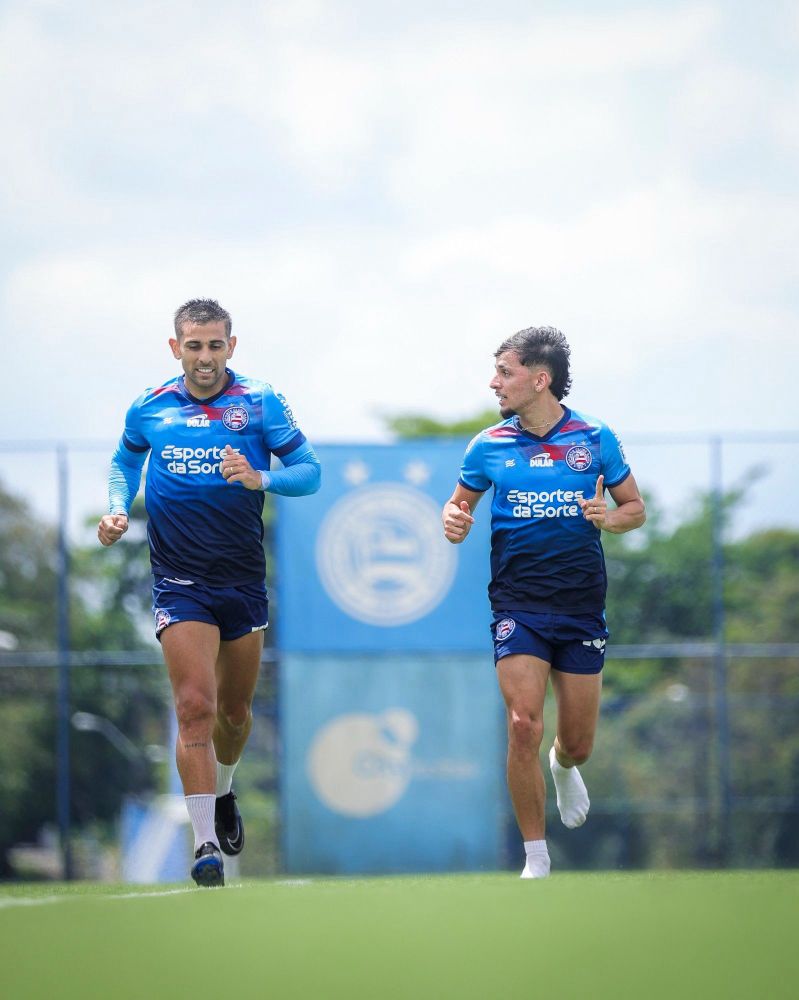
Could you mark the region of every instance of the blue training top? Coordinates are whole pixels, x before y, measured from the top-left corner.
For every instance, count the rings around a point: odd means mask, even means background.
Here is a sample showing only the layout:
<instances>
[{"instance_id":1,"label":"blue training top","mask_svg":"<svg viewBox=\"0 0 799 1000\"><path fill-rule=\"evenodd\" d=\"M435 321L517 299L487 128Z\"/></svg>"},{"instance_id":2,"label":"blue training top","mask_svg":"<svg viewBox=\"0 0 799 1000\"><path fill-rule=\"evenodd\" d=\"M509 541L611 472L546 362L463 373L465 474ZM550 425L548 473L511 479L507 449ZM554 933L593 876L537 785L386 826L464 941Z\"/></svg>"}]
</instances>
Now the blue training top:
<instances>
[{"instance_id":1,"label":"blue training top","mask_svg":"<svg viewBox=\"0 0 799 1000\"><path fill-rule=\"evenodd\" d=\"M494 611L551 611L566 614L603 613L607 581L599 530L583 516L578 500L594 496L598 475L604 474L606 488L620 484L631 474L620 441L605 423L564 407L564 416L543 438L523 430L516 415L479 433L468 445L458 482L469 491L485 492L493 485L490 600Z\"/></svg>"},{"instance_id":2,"label":"blue training top","mask_svg":"<svg viewBox=\"0 0 799 1000\"><path fill-rule=\"evenodd\" d=\"M145 492L152 573L219 586L233 586L265 579L265 560L263 548L263 492L225 481L219 469L226 444L246 456L254 469L268 471L273 454L287 467L264 476L267 492L296 496L317 492L320 484L320 465L312 448L298 427L286 400L267 383L243 377L227 369L228 384L214 396L200 401L188 392L182 375L142 394L127 411L124 433L114 454L109 479L109 512L127 514L139 487L143 463L150 452Z\"/></svg>"}]
</instances>

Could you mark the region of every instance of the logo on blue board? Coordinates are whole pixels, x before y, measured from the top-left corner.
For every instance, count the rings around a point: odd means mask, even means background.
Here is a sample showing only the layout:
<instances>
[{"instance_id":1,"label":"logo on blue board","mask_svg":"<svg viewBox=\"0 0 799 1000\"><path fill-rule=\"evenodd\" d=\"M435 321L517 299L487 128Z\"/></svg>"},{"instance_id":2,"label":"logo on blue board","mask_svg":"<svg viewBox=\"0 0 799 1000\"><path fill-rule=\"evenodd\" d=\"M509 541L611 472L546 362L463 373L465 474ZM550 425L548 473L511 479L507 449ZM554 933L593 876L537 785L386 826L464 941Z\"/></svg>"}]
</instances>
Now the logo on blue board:
<instances>
[{"instance_id":1,"label":"logo on blue board","mask_svg":"<svg viewBox=\"0 0 799 1000\"><path fill-rule=\"evenodd\" d=\"M349 616L367 624L386 627L408 624L431 612L450 591L457 565L456 551L441 535L439 509L431 498L413 487L397 483L383 483L359 488L346 494L329 511L319 530L316 547L316 561L320 579L330 599Z\"/></svg>"},{"instance_id":2,"label":"logo on blue board","mask_svg":"<svg viewBox=\"0 0 799 1000\"><path fill-rule=\"evenodd\" d=\"M350 817L365 818L388 810L403 796L411 778L411 747L417 741L419 726L416 717L407 710L395 708L378 715L356 713L340 715L322 728L316 735L307 755L307 772L314 790L321 801L333 811Z\"/></svg>"}]
</instances>

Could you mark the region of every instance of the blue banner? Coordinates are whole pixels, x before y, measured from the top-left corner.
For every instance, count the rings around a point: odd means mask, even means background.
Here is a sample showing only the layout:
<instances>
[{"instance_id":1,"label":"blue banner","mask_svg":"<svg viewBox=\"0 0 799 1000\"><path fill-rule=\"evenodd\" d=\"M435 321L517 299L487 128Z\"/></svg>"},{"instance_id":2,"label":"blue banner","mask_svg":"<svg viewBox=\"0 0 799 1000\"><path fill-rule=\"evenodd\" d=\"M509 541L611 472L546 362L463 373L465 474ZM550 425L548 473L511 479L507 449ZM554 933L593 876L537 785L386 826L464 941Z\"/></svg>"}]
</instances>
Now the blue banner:
<instances>
[{"instance_id":1,"label":"blue banner","mask_svg":"<svg viewBox=\"0 0 799 1000\"><path fill-rule=\"evenodd\" d=\"M281 780L282 857L285 870L295 873L385 873L495 869L501 866L508 805L504 779L504 716L491 656L414 656L391 654L376 657L287 654L281 664L281 710L283 741Z\"/></svg>"},{"instance_id":2,"label":"blue banner","mask_svg":"<svg viewBox=\"0 0 799 1000\"><path fill-rule=\"evenodd\" d=\"M462 545L452 545L443 538L440 512L456 484L466 440L373 445L320 446L317 450L322 464L322 490L308 498L278 498L277 527L278 645L283 651L408 650L471 650L491 655L490 616L486 590L489 578L490 496L482 502L469 538Z\"/></svg>"}]
</instances>

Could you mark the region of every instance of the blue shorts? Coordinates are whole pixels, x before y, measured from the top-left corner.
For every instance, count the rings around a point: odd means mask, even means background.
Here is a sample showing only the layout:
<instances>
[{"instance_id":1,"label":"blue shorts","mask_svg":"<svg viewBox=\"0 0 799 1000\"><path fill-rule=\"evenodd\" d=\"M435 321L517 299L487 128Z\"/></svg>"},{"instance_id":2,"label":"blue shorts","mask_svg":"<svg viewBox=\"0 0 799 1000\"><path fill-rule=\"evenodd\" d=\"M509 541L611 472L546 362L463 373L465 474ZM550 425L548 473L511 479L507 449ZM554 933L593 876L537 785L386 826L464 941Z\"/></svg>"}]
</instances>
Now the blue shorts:
<instances>
[{"instance_id":1,"label":"blue shorts","mask_svg":"<svg viewBox=\"0 0 799 1000\"><path fill-rule=\"evenodd\" d=\"M210 587L200 583L164 577L155 577L153 587L153 608L156 638L168 626L177 622L192 621L205 622L219 627L221 641L231 641L249 633L266 629L268 624L268 599L264 582L250 583L233 587Z\"/></svg>"},{"instance_id":2,"label":"blue shorts","mask_svg":"<svg viewBox=\"0 0 799 1000\"><path fill-rule=\"evenodd\" d=\"M494 644L494 663L507 656L519 654L534 656L548 662L553 669L568 673L595 674L603 670L606 641L609 635L603 614L569 615L546 613L510 611L502 613L495 612L491 628Z\"/></svg>"}]
</instances>

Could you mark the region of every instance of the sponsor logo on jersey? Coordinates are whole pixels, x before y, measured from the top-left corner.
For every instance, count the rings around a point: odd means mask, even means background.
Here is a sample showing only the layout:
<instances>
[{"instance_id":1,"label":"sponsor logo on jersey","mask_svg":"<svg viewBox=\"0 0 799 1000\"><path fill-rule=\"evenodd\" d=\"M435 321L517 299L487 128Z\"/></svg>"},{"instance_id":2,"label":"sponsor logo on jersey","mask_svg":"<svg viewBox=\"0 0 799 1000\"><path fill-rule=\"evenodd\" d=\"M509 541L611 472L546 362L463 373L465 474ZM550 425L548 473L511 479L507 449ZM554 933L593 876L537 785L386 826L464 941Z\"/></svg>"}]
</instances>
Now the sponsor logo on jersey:
<instances>
[{"instance_id":1,"label":"sponsor logo on jersey","mask_svg":"<svg viewBox=\"0 0 799 1000\"><path fill-rule=\"evenodd\" d=\"M516 626L516 622L510 618L503 619L497 624L495 632L496 641L499 642L506 640L513 632Z\"/></svg>"},{"instance_id":2,"label":"sponsor logo on jersey","mask_svg":"<svg viewBox=\"0 0 799 1000\"><path fill-rule=\"evenodd\" d=\"M587 469L592 465L593 457L589 448L580 445L571 448L567 453L565 457L565 461L570 468L575 471L583 471Z\"/></svg>"},{"instance_id":3,"label":"sponsor logo on jersey","mask_svg":"<svg viewBox=\"0 0 799 1000\"><path fill-rule=\"evenodd\" d=\"M627 462L626 457L622 443L618 435L611 428L611 432L612 432L618 446L620 455L622 459L625 463Z\"/></svg>"},{"instance_id":4,"label":"sponsor logo on jersey","mask_svg":"<svg viewBox=\"0 0 799 1000\"><path fill-rule=\"evenodd\" d=\"M282 407L287 424L292 429L297 429L297 425L296 420L290 407L283 394L279 392L275 394Z\"/></svg>"},{"instance_id":5,"label":"sponsor logo on jersey","mask_svg":"<svg viewBox=\"0 0 799 1000\"><path fill-rule=\"evenodd\" d=\"M554 466L554 462L549 453L543 452L530 458L530 467L541 468L549 468Z\"/></svg>"},{"instance_id":6,"label":"sponsor logo on jersey","mask_svg":"<svg viewBox=\"0 0 799 1000\"><path fill-rule=\"evenodd\" d=\"M186 426L192 428L209 428L210 424L209 417L205 414L189 417L186 422Z\"/></svg>"},{"instance_id":7,"label":"sponsor logo on jersey","mask_svg":"<svg viewBox=\"0 0 799 1000\"><path fill-rule=\"evenodd\" d=\"M592 640L583 640L582 645L586 647L595 649L601 653L604 653L607 639L603 638L597 638Z\"/></svg>"},{"instance_id":8,"label":"sponsor logo on jersey","mask_svg":"<svg viewBox=\"0 0 799 1000\"><path fill-rule=\"evenodd\" d=\"M249 416L248 411L244 407L236 405L226 408L223 412L222 417L222 421L225 427L232 431L238 431L244 429L249 422Z\"/></svg>"},{"instance_id":9,"label":"sponsor logo on jersey","mask_svg":"<svg viewBox=\"0 0 799 1000\"><path fill-rule=\"evenodd\" d=\"M516 461L515 459L509 459L505 461L505 467L510 468L515 467Z\"/></svg>"},{"instance_id":10,"label":"sponsor logo on jersey","mask_svg":"<svg viewBox=\"0 0 799 1000\"><path fill-rule=\"evenodd\" d=\"M507 502L512 505L512 513L514 517L526 519L543 519L577 517L581 515L580 500L584 499L584 494L582 490L522 491L514 489L507 494Z\"/></svg>"},{"instance_id":11,"label":"sponsor logo on jersey","mask_svg":"<svg viewBox=\"0 0 799 1000\"><path fill-rule=\"evenodd\" d=\"M177 475L183 475L218 474L220 465L224 454L223 449L218 447L199 448L175 446L170 444L161 449L160 457L165 461L167 471Z\"/></svg>"}]
</instances>

